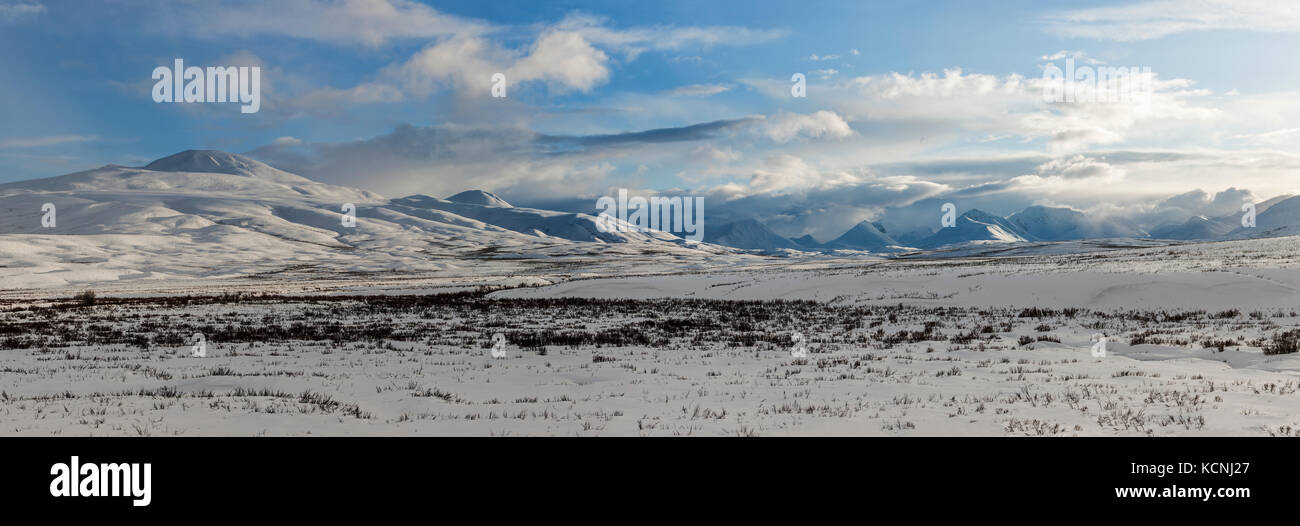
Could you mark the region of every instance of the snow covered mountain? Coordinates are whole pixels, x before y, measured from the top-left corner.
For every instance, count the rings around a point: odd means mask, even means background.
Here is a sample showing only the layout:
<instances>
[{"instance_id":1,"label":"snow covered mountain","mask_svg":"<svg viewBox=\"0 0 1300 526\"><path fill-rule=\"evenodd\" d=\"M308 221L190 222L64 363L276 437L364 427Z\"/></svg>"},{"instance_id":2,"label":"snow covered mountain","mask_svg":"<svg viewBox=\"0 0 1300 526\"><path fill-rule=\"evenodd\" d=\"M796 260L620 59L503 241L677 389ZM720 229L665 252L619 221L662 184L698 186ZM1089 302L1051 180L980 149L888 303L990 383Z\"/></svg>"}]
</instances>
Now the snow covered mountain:
<instances>
[{"instance_id":1,"label":"snow covered mountain","mask_svg":"<svg viewBox=\"0 0 1300 526\"><path fill-rule=\"evenodd\" d=\"M808 250L808 249L789 239L775 233L762 223L754 219L745 219L714 228L705 228L705 241L711 243L737 248L773 252L783 249Z\"/></svg>"},{"instance_id":2,"label":"snow covered mountain","mask_svg":"<svg viewBox=\"0 0 1300 526\"><path fill-rule=\"evenodd\" d=\"M1186 240L1208 240L1221 238L1233 230L1238 225L1234 224L1234 218L1210 218L1203 216L1194 216L1183 223L1166 225L1153 229L1150 233L1151 237L1157 239Z\"/></svg>"},{"instance_id":3,"label":"snow covered mountain","mask_svg":"<svg viewBox=\"0 0 1300 526\"><path fill-rule=\"evenodd\" d=\"M1252 227L1242 227L1238 218L1234 229L1224 236L1225 239L1238 239L1300 235L1300 196L1295 196L1273 203L1261 211L1262 206L1257 205L1256 225Z\"/></svg>"},{"instance_id":4,"label":"snow covered mountain","mask_svg":"<svg viewBox=\"0 0 1300 526\"><path fill-rule=\"evenodd\" d=\"M972 209L956 218L955 226L944 228L917 243L920 248L936 248L949 245L974 242L979 243L997 242L1004 243L1036 240L1035 237L1025 232L1004 218L992 215L977 209Z\"/></svg>"},{"instance_id":5,"label":"snow covered mountain","mask_svg":"<svg viewBox=\"0 0 1300 526\"><path fill-rule=\"evenodd\" d=\"M510 208L513 207L509 203L492 193L480 190L469 190L457 194L447 198L447 201L485 206Z\"/></svg>"},{"instance_id":6,"label":"snow covered mountain","mask_svg":"<svg viewBox=\"0 0 1300 526\"><path fill-rule=\"evenodd\" d=\"M864 220L860 222L838 238L824 244L824 248L833 249L858 250L876 252L897 250L901 244L884 232L883 225Z\"/></svg>"},{"instance_id":7,"label":"snow covered mountain","mask_svg":"<svg viewBox=\"0 0 1300 526\"><path fill-rule=\"evenodd\" d=\"M1069 208L1038 206L1030 206L1007 217L1007 221L1032 238L1047 241L1058 241L1101 238L1141 238L1149 235L1137 225L1125 220L1112 218L1099 220L1091 218L1081 212Z\"/></svg>"}]
</instances>

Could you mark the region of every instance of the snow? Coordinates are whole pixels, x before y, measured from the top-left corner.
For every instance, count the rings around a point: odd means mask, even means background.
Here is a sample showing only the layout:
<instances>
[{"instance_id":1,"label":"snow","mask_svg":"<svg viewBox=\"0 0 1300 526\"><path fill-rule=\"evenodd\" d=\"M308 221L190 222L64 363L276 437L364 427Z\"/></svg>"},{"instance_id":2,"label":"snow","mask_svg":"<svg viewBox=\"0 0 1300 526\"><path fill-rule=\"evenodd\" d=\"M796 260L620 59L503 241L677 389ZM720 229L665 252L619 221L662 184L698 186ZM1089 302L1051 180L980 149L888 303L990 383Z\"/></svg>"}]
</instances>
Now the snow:
<instances>
[{"instance_id":1,"label":"snow","mask_svg":"<svg viewBox=\"0 0 1300 526\"><path fill-rule=\"evenodd\" d=\"M802 252L779 248L775 258L709 243L691 244L664 232L598 232L590 215L513 207L488 192L390 199L363 190L316 183L232 154L186 151L141 168L114 167L0 186L0 402L0 433L27 435L804 435L1294 435L1300 428L1300 354L1265 354L1274 341L1300 325L1300 237L1253 238L1300 224L1300 202L1280 200L1261 210L1258 230L1234 239L1194 243L1126 237L1048 241L1041 237L1072 237L1088 220L1048 209L1007 219L972 210L930 237L931 250ZM758 222L740 225L726 241L778 244ZM846 241L890 239L879 224L863 222ZM185 340L196 331L208 335L208 358L191 358ZM810 354L802 360L789 353L793 330L805 336ZM57 227L41 227L41 203L57 205ZM487 353L497 331L510 339L503 359ZM357 227L342 226L341 204L356 204ZM1107 356L1092 358L1090 337L1107 336ZM547 336L567 342L537 347L522 343ZM85 289L97 293L97 304L69 298Z\"/></svg>"}]
</instances>

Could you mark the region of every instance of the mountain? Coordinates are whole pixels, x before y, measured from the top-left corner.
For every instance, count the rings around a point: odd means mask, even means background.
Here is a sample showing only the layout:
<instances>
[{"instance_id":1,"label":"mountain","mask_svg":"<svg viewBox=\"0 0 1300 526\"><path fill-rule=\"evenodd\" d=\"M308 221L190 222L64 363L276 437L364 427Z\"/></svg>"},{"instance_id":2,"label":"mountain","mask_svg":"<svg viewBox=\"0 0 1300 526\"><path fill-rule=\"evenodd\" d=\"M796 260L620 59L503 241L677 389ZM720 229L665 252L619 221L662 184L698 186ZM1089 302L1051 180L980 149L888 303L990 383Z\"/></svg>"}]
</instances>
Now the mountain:
<instances>
[{"instance_id":1,"label":"mountain","mask_svg":"<svg viewBox=\"0 0 1300 526\"><path fill-rule=\"evenodd\" d=\"M512 206L508 202L489 192L478 190L469 190L454 195L445 199L448 201L485 206L511 208Z\"/></svg>"},{"instance_id":2,"label":"mountain","mask_svg":"<svg viewBox=\"0 0 1300 526\"><path fill-rule=\"evenodd\" d=\"M804 249L800 245L789 239L775 233L764 224L754 219L745 219L714 228L706 228L704 240L707 242L737 248L772 252L782 249Z\"/></svg>"},{"instance_id":3,"label":"mountain","mask_svg":"<svg viewBox=\"0 0 1300 526\"><path fill-rule=\"evenodd\" d=\"M1208 240L1221 238L1233 230L1238 225L1233 223L1231 218L1224 219L1218 218L1208 218L1204 216L1194 216L1183 223L1177 224L1163 225L1151 230L1150 236L1155 239L1186 240Z\"/></svg>"},{"instance_id":4,"label":"mountain","mask_svg":"<svg viewBox=\"0 0 1300 526\"><path fill-rule=\"evenodd\" d=\"M1267 201L1256 206L1256 227L1240 227L1240 215L1235 216L1235 228L1223 237L1227 239L1236 239L1300 235L1300 196L1294 196L1278 201Z\"/></svg>"},{"instance_id":5,"label":"mountain","mask_svg":"<svg viewBox=\"0 0 1300 526\"><path fill-rule=\"evenodd\" d=\"M1038 206L1030 206L1007 217L1007 221L1032 238L1047 241L1057 241L1099 238L1116 238L1123 237L1134 238L1147 237L1147 233L1135 224L1123 219L1110 219L1098 220L1090 218L1083 213L1069 208Z\"/></svg>"},{"instance_id":6,"label":"mountain","mask_svg":"<svg viewBox=\"0 0 1300 526\"><path fill-rule=\"evenodd\" d=\"M973 242L1018 242L1036 240L1035 237L1025 232L1005 219L977 209L973 209L956 218L955 226L951 227L941 228L934 234L916 243L921 248L936 248L953 244Z\"/></svg>"},{"instance_id":7,"label":"mountain","mask_svg":"<svg viewBox=\"0 0 1300 526\"><path fill-rule=\"evenodd\" d=\"M831 249L859 250L876 252L892 250L897 248L899 243L884 232L883 225L863 220L842 235L834 240L826 243L823 247Z\"/></svg>"},{"instance_id":8,"label":"mountain","mask_svg":"<svg viewBox=\"0 0 1300 526\"><path fill-rule=\"evenodd\" d=\"M907 246L918 246L921 241L931 236L935 233L934 229L926 227L922 227L915 230L899 233L891 234L892 237L901 244Z\"/></svg>"},{"instance_id":9,"label":"mountain","mask_svg":"<svg viewBox=\"0 0 1300 526\"><path fill-rule=\"evenodd\" d=\"M473 204L451 200L471 192L464 192L445 200L423 195L415 195L392 200L390 207L406 214L427 217L432 213L441 218L438 212L448 213L455 217L467 218L515 232L547 238L557 238L571 241L604 243L655 242L681 244L686 241L673 234L655 231L640 232L630 225L626 232L617 231L601 232L597 226L596 216L587 214L512 207L508 204L500 205ZM493 202L506 203L488 192L476 192L494 198Z\"/></svg>"}]
</instances>

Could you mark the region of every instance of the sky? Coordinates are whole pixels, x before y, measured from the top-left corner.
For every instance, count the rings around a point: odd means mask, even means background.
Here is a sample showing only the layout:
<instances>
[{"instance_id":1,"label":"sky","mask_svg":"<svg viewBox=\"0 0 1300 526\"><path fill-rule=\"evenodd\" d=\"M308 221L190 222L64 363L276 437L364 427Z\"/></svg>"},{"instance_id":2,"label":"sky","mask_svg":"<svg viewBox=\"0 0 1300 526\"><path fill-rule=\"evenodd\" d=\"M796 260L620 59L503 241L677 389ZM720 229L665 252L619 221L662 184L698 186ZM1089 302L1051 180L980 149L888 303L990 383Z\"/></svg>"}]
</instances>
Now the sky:
<instances>
[{"instance_id":1,"label":"sky","mask_svg":"<svg viewBox=\"0 0 1300 526\"><path fill-rule=\"evenodd\" d=\"M597 197L625 188L636 194L704 196L710 223L756 217L782 235L831 239L862 220L879 220L896 232L937 222L941 202L1006 216L1029 205L1061 206L1148 226L1238 212L1242 203L1300 191L1300 53L1300 8L1285 2L1245 0L1066 2L1038 1L708 1L602 2L350 0L196 1L192 2L0 0L0 183L66 174L109 164L136 166L187 149L215 149L244 154L316 180L371 190L393 198L417 193L442 197L470 189L489 190L518 205L591 212ZM258 113L241 113L238 104L175 104L154 102L152 71L179 58L194 66L260 66L262 102ZM1067 58L1077 66L1139 68L1144 82L1140 96L1118 101L1047 100L1045 71L1065 69ZM505 75L506 97L491 96L495 73ZM805 76L805 97L791 96L794 74ZM1069 79L1070 89L1087 94L1089 79Z\"/></svg>"}]
</instances>

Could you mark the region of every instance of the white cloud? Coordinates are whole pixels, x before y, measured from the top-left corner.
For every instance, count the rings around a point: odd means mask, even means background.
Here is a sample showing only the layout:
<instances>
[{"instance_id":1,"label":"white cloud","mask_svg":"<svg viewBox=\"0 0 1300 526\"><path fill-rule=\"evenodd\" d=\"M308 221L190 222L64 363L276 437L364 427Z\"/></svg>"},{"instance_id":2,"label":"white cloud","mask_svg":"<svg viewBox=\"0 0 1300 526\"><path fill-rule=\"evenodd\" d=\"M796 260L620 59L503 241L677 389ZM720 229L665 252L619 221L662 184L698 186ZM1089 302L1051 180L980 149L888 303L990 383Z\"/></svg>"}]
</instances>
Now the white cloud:
<instances>
[{"instance_id":1,"label":"white cloud","mask_svg":"<svg viewBox=\"0 0 1300 526\"><path fill-rule=\"evenodd\" d=\"M688 157L692 160L698 162L729 162L741 159L741 154L730 148L721 148L713 145L705 144L701 144L690 150Z\"/></svg>"},{"instance_id":2,"label":"white cloud","mask_svg":"<svg viewBox=\"0 0 1300 526\"><path fill-rule=\"evenodd\" d=\"M703 97L719 94L730 90L731 86L723 84L695 84L678 87L670 91L668 95L675 96L680 96Z\"/></svg>"},{"instance_id":3,"label":"white cloud","mask_svg":"<svg viewBox=\"0 0 1300 526\"><path fill-rule=\"evenodd\" d=\"M376 46L395 39L431 38L482 34L491 28L486 24L445 14L423 4L409 0L282 0L277 2L246 1L189 3L164 7L166 16L177 23L159 25L183 31L188 35L203 37L279 35L326 42Z\"/></svg>"},{"instance_id":4,"label":"white cloud","mask_svg":"<svg viewBox=\"0 0 1300 526\"><path fill-rule=\"evenodd\" d=\"M649 50L662 51L680 50L692 47L708 48L715 46L738 46L760 44L784 38L789 32L782 29L757 29L735 26L716 26L694 27L666 26L638 27L619 29L609 28L603 18L586 15L570 15L557 25L557 29L581 34L588 42L623 53L630 59L635 59L639 54Z\"/></svg>"},{"instance_id":5,"label":"white cloud","mask_svg":"<svg viewBox=\"0 0 1300 526\"><path fill-rule=\"evenodd\" d=\"M800 158L787 154L779 154L765 158L763 166L753 172L746 190L747 195L769 193L794 189L825 188L860 183L863 179L857 175L844 171L823 171L810 166Z\"/></svg>"},{"instance_id":6,"label":"white cloud","mask_svg":"<svg viewBox=\"0 0 1300 526\"><path fill-rule=\"evenodd\" d=\"M0 4L0 24L10 24L32 19L47 11L45 6L38 3L11 3Z\"/></svg>"},{"instance_id":7,"label":"white cloud","mask_svg":"<svg viewBox=\"0 0 1300 526\"><path fill-rule=\"evenodd\" d=\"M1048 16L1050 32L1069 37L1083 37L1107 40L1130 41L1153 39L1188 31L1223 29L1268 32L1300 32L1300 7L1290 2L1271 0L1153 0L1114 6L1080 9L1061 12Z\"/></svg>"},{"instance_id":8,"label":"white cloud","mask_svg":"<svg viewBox=\"0 0 1300 526\"><path fill-rule=\"evenodd\" d=\"M976 142L982 137L1017 138L1026 141L1045 141L1050 154L1068 153L1100 145L1114 144L1140 137L1156 137L1189 132L1191 121L1213 122L1222 117L1222 112L1208 105L1210 93L1183 79L1162 80L1154 73L1145 73L1150 96L1115 102L1050 103L1043 100L1045 81L1040 77L1027 78L1019 75L968 74L954 67L941 73L900 74L896 72L818 83L816 102L875 139L898 142L927 140L952 145L951 141ZM744 81L774 99L789 100L789 84L773 79ZM1084 94L1089 88L1084 84L1070 83Z\"/></svg>"},{"instance_id":9,"label":"white cloud","mask_svg":"<svg viewBox=\"0 0 1300 526\"><path fill-rule=\"evenodd\" d=\"M769 118L760 126L760 130L765 136L778 143L785 143L801 136L812 138L843 138L852 135L853 131L846 121L834 112L822 110L809 114L780 113L773 117Z\"/></svg>"},{"instance_id":10,"label":"white cloud","mask_svg":"<svg viewBox=\"0 0 1300 526\"><path fill-rule=\"evenodd\" d=\"M590 45L580 33L567 31L551 31L541 36L533 46L531 52L513 65L506 72L507 78L519 82L542 80L556 86L584 91L588 91L607 80L610 72L605 65L608 59L604 53Z\"/></svg>"}]
</instances>

